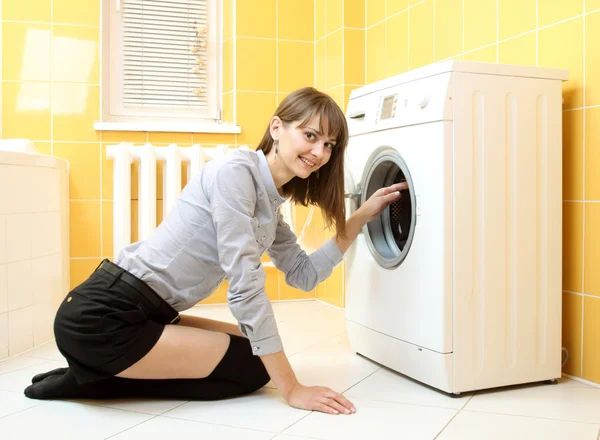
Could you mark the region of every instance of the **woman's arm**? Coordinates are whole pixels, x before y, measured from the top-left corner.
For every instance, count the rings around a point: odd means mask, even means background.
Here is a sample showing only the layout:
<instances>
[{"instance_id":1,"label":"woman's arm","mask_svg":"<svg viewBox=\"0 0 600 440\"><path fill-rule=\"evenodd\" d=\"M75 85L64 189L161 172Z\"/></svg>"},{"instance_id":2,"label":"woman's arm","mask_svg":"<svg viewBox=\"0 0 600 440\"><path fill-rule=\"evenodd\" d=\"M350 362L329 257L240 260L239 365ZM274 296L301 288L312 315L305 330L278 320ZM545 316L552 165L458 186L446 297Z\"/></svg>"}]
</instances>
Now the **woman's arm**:
<instances>
[{"instance_id":1,"label":"woman's arm","mask_svg":"<svg viewBox=\"0 0 600 440\"><path fill-rule=\"evenodd\" d=\"M288 285L302 290L309 291L329 276L334 268L341 262L343 255L353 242L364 225L375 218L394 201L401 197L400 191L408 188L407 183L403 182L392 186L379 189L356 211L348 219L346 223L346 237L342 238L337 236L330 240L318 249L310 254L305 253L297 242L297 237L280 215L275 240L267 251L269 256L277 268L285 274L285 280Z\"/></svg>"},{"instance_id":2,"label":"woman's arm","mask_svg":"<svg viewBox=\"0 0 600 440\"><path fill-rule=\"evenodd\" d=\"M342 253L345 253L357 237L362 228L367 222L362 214L359 209L350 216L346 222L346 237L341 239L338 235L334 239L334 241Z\"/></svg>"},{"instance_id":3,"label":"woman's arm","mask_svg":"<svg viewBox=\"0 0 600 440\"><path fill-rule=\"evenodd\" d=\"M331 273L335 266L342 261L343 255L333 240L329 240L320 248L309 254L304 251L298 243L298 239L296 235L284 220L280 213L275 238L267 252L271 260L278 269L285 274L285 283L291 286L304 291L311 291L319 283L326 279Z\"/></svg>"},{"instance_id":4,"label":"woman's arm","mask_svg":"<svg viewBox=\"0 0 600 440\"><path fill-rule=\"evenodd\" d=\"M256 207L256 192L251 167L244 163L231 161L227 163L217 170L211 180L206 183L210 197L210 207L217 240L218 261L228 280L228 288L227 297L230 310L238 322L241 333L249 339L254 354L260 356L279 352L283 350L271 304L265 292L265 273L260 263L260 251L254 233L251 221Z\"/></svg>"}]
</instances>

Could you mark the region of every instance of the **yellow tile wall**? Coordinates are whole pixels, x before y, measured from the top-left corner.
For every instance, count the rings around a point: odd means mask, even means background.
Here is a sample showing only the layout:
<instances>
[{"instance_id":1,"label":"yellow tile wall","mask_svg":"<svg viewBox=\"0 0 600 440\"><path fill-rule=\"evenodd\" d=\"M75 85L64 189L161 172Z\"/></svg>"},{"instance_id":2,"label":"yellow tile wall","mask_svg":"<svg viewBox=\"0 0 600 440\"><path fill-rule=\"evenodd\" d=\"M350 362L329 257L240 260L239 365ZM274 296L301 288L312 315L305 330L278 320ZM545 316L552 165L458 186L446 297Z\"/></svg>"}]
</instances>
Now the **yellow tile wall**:
<instances>
[{"instance_id":1,"label":"yellow tile wall","mask_svg":"<svg viewBox=\"0 0 600 440\"><path fill-rule=\"evenodd\" d=\"M106 146L120 141L168 143L172 141L213 145L224 143L256 146L276 105L292 90L307 84L329 92L344 110L352 88L429 63L453 58L569 68L571 79L564 84L563 143L564 190L563 342L571 355L564 372L600 383L600 360L594 350L600 338L600 278L594 269L600 262L600 113L600 1L594 0L559 2L548 0L304 0L293 2L282 0L259 0L260 5L246 0L224 0L224 119L242 126L241 135L174 134L113 132L97 133L90 128L99 115L99 0L81 2L74 8L70 0L35 0L34 6L25 8L16 0L2 1L2 116L3 138L24 137L32 139L41 151L67 158L72 162L71 184L72 284L80 283L102 258L112 256L112 163L104 158ZM315 296L337 306L344 307L343 265L330 278L308 294L286 287L282 276L274 269L267 269L267 289L271 299L294 299ZM308 240L318 244L328 238L318 211L311 222ZM226 282L209 301L225 302ZM73 56L85 47L86 62ZM303 223L306 211L297 210L297 223ZM64 70L64 65L79 65L77 71ZM134 189L132 205L138 203Z\"/></svg>"},{"instance_id":2,"label":"yellow tile wall","mask_svg":"<svg viewBox=\"0 0 600 440\"><path fill-rule=\"evenodd\" d=\"M240 135L190 133L123 132L95 132L92 124L100 118L100 0L32 0L25 3L17 0L3 0L2 5L2 138L30 138L40 151L68 159L71 165L70 186L71 287L81 283L103 258L113 258L112 239L112 161L106 160L106 146L121 142L190 145L194 143L210 146L221 144L256 146L263 134L275 107L285 95L297 88L315 84L315 26L314 1L258 0L223 0L223 116L225 121L237 123L243 129ZM271 299L297 299L315 296L315 291L307 293L288 288L275 268L267 268L267 291ZM137 185L132 184L132 240L137 239ZM162 174L160 166L157 178L157 221L162 221ZM225 282L207 302L225 302L227 286ZM132 181L137 181L137 167L133 166Z\"/></svg>"},{"instance_id":3,"label":"yellow tile wall","mask_svg":"<svg viewBox=\"0 0 600 440\"><path fill-rule=\"evenodd\" d=\"M375 22L384 19L384 0L315 0L314 20L315 24L314 38L315 44L315 87L329 94L345 112L350 92L354 89L365 84L365 7L368 16ZM333 272L331 276L317 287L316 294L317 298L338 307L344 307L344 264L342 263ZM324 223L319 211L315 211L308 233L307 241L311 247L317 246L334 234L324 229ZM386 55L383 51L377 55L383 60ZM303 212L301 207L298 211Z\"/></svg>"}]
</instances>

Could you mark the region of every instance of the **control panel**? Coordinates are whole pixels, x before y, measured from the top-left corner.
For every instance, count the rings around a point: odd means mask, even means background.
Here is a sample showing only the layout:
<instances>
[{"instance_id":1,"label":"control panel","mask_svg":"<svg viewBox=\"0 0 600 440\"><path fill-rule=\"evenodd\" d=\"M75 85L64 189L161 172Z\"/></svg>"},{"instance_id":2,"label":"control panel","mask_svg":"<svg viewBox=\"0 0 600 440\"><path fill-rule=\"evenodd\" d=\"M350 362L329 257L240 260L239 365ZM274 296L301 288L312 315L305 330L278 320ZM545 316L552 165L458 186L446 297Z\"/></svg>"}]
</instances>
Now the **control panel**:
<instances>
[{"instance_id":1,"label":"control panel","mask_svg":"<svg viewBox=\"0 0 600 440\"><path fill-rule=\"evenodd\" d=\"M452 73L449 72L392 86L367 94L350 99L347 110L347 115L350 135L355 135L364 132L437 121L444 120L452 120Z\"/></svg>"}]
</instances>

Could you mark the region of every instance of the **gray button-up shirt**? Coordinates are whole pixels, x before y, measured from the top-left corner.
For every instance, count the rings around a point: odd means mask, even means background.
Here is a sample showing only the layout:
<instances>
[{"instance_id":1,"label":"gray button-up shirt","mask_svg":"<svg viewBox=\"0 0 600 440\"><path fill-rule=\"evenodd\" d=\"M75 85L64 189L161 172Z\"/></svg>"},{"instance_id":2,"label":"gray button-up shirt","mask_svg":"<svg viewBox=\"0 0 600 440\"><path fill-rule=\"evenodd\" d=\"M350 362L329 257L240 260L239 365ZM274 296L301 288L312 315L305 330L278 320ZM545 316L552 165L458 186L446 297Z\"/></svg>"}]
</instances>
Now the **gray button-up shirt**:
<instances>
[{"instance_id":1,"label":"gray button-up shirt","mask_svg":"<svg viewBox=\"0 0 600 440\"><path fill-rule=\"evenodd\" d=\"M287 284L305 291L311 290L330 275L335 266L341 262L343 255L332 239L328 241L319 249L308 256L297 243L297 237L284 221L278 209L284 200L277 191L265 155L260 151L236 150L229 155L207 162L199 173L186 185L177 201L157 229L148 239L131 244L122 249L115 262L147 283L177 311L188 309L211 294L226 277L229 282L228 299L229 307L239 323L240 331L250 340L255 355L265 355L279 352L283 349L272 308L265 291L265 274L260 261L262 254L266 251L276 267L284 273Z\"/></svg>"}]
</instances>

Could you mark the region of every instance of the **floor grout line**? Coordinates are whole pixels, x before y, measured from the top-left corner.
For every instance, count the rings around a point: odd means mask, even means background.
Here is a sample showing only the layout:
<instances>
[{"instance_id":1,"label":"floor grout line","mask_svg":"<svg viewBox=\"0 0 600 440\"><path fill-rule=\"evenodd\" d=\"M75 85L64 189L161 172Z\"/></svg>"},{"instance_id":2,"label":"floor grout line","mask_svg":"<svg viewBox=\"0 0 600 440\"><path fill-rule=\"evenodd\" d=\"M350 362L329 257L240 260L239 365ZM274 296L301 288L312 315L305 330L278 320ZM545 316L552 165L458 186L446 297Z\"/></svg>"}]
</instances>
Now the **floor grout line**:
<instances>
[{"instance_id":1,"label":"floor grout line","mask_svg":"<svg viewBox=\"0 0 600 440\"><path fill-rule=\"evenodd\" d=\"M128 431L147 422L156 418L157 417L159 417L159 415L155 415L155 416L136 424L125 429L109 436L104 438L104 440L106 440L114 437L118 435Z\"/></svg>"},{"instance_id":2,"label":"floor grout line","mask_svg":"<svg viewBox=\"0 0 600 440\"><path fill-rule=\"evenodd\" d=\"M247 430L255 432L273 434L280 434L273 431L263 430L252 428L236 426L231 425L227 425L220 423L218 423L188 419L180 417L175 417L161 414L160 416L163 417L175 420L179 420L210 425L237 429L242 430Z\"/></svg>"},{"instance_id":3,"label":"floor grout line","mask_svg":"<svg viewBox=\"0 0 600 440\"><path fill-rule=\"evenodd\" d=\"M448 422L440 431L434 438L434 440L438 438L452 422L458 415L466 406L474 396L476 394L473 394L469 399L454 415Z\"/></svg>"},{"instance_id":4,"label":"floor grout line","mask_svg":"<svg viewBox=\"0 0 600 440\"><path fill-rule=\"evenodd\" d=\"M75 403L76 404L102 408L119 411L123 411L128 413L144 415L148 416L152 416L148 421L163 414L152 414L147 412L132 410L133 409L116 408L107 404L106 402L117 400L142 400L137 398L131 398L127 397L110 399L98 399L98 404L91 398L81 398L55 399L50 400L50 401ZM157 399L150 399L155 401L163 399L155 398ZM117 435L114 434L110 436Z\"/></svg>"},{"instance_id":5,"label":"floor grout line","mask_svg":"<svg viewBox=\"0 0 600 440\"><path fill-rule=\"evenodd\" d=\"M179 408L184 405L193 401L189 400L188 400L176 406L165 411L158 415L162 416L167 413L174 410Z\"/></svg>"},{"instance_id":6,"label":"floor grout line","mask_svg":"<svg viewBox=\"0 0 600 440\"><path fill-rule=\"evenodd\" d=\"M40 403L21 410L15 411L17 412L12 413L2 416L0 416L0 420L13 416L22 412L27 411L40 406L43 405L50 403L52 401L44 401Z\"/></svg>"},{"instance_id":7,"label":"floor grout line","mask_svg":"<svg viewBox=\"0 0 600 440\"><path fill-rule=\"evenodd\" d=\"M66 362L66 360L64 358L59 360L55 359L43 358L44 357L34 356L30 356L23 354L22 356L29 359L33 359L40 360L58 362ZM31 365L34 366L36 365ZM39 363L38 365L40 365Z\"/></svg>"},{"instance_id":8,"label":"floor grout line","mask_svg":"<svg viewBox=\"0 0 600 440\"><path fill-rule=\"evenodd\" d=\"M286 430L290 429L290 428L306 418L314 413L316 411L310 411L304 416L298 420L292 423L288 426L276 434L273 438L277 437L277 436L285 433ZM284 434L286 435L291 435L289 434Z\"/></svg>"},{"instance_id":9,"label":"floor grout line","mask_svg":"<svg viewBox=\"0 0 600 440\"><path fill-rule=\"evenodd\" d=\"M353 388L357 386L361 383L365 381L367 379L372 376L379 371L382 370L382 367L380 367L378 368L367 376L362 379L356 383L340 393L341 394L345 393L349 391ZM368 399L371 400L373 399Z\"/></svg>"},{"instance_id":10,"label":"floor grout line","mask_svg":"<svg viewBox=\"0 0 600 440\"><path fill-rule=\"evenodd\" d=\"M3 375L14 373L28 368L41 366L49 362L66 362L64 361L49 360L42 358L37 358L21 355L17 356L17 357L9 359L9 360L13 360L18 358L19 357L25 357L29 359L43 360L45 362L41 362L37 364L34 364L19 368L2 373L0 373L0 377L5 376ZM9 390L4 390L0 389L0 391L7 391Z\"/></svg>"},{"instance_id":11,"label":"floor grout line","mask_svg":"<svg viewBox=\"0 0 600 440\"><path fill-rule=\"evenodd\" d=\"M525 418L532 419L545 420L561 422L575 423L589 425L598 425L598 422L586 422L577 420L563 419L556 418L527 415L510 413L506 413L486 411L472 410L464 409L465 412L487 414L500 415L505 416Z\"/></svg>"},{"instance_id":12,"label":"floor grout line","mask_svg":"<svg viewBox=\"0 0 600 440\"><path fill-rule=\"evenodd\" d=\"M457 413L463 410L464 406L460 408L430 404L417 403L411 402L402 402L383 399L366 398L362 397L360 399L375 402L382 402L391 404L409 406L413 407L426 408L433 408L458 411Z\"/></svg>"}]
</instances>

